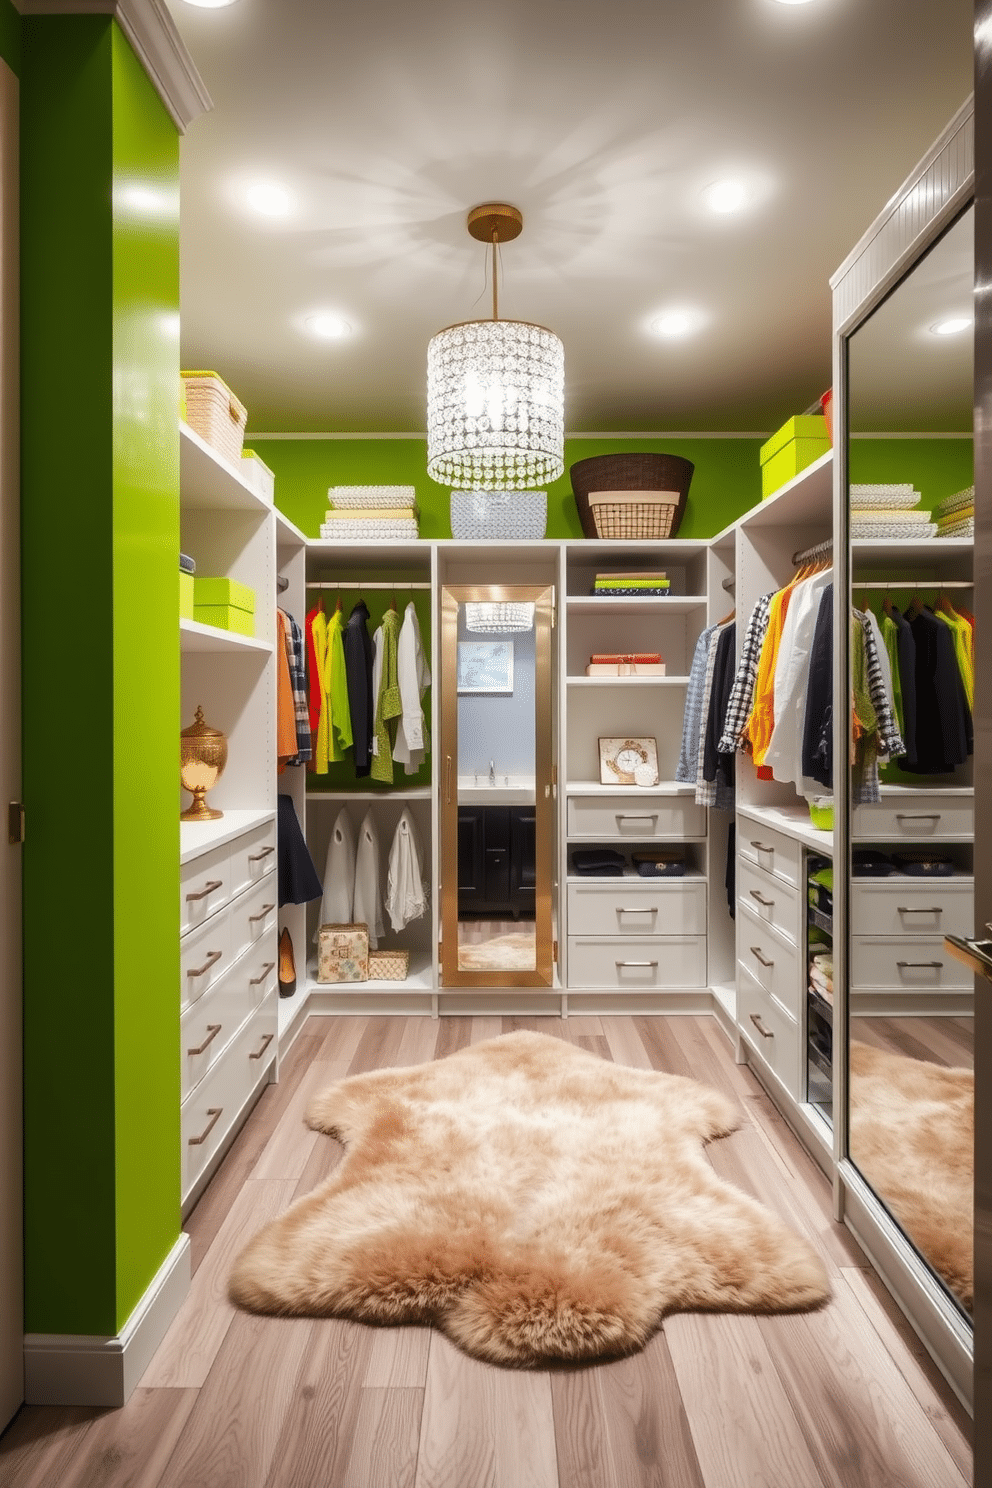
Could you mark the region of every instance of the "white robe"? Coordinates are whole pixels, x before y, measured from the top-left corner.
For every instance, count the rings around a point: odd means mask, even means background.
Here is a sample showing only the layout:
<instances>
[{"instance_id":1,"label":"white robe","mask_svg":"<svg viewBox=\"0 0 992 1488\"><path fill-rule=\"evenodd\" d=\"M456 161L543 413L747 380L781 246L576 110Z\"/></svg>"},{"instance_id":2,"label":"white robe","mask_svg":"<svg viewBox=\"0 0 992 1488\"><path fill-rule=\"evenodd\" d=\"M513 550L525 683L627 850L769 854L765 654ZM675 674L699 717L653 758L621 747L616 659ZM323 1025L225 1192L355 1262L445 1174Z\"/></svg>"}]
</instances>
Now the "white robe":
<instances>
[{"instance_id":1,"label":"white robe","mask_svg":"<svg viewBox=\"0 0 992 1488\"><path fill-rule=\"evenodd\" d=\"M428 900L423 868L423 853L418 832L409 808L404 808L395 831L389 857L386 905L394 931L402 930L406 924L424 914Z\"/></svg>"},{"instance_id":2,"label":"white robe","mask_svg":"<svg viewBox=\"0 0 992 1488\"><path fill-rule=\"evenodd\" d=\"M397 667L402 713L398 722L396 740L393 749L393 760L404 764L406 775L414 774L423 762L429 742L422 705L423 692L431 682L431 675L423 649L415 606L412 601L407 604L397 646Z\"/></svg>"},{"instance_id":3,"label":"white robe","mask_svg":"<svg viewBox=\"0 0 992 1488\"><path fill-rule=\"evenodd\" d=\"M346 924L352 922L356 863L356 842L350 816L346 807L341 807L334 823L328 846L323 883L323 896L318 924L313 937L314 943L318 941L319 926L323 924Z\"/></svg>"},{"instance_id":4,"label":"white robe","mask_svg":"<svg viewBox=\"0 0 992 1488\"><path fill-rule=\"evenodd\" d=\"M380 847L371 806L363 819L359 829L354 880L354 892L353 915L355 923L367 923L370 948L377 949L379 937L384 933L384 926L380 885Z\"/></svg>"}]
</instances>

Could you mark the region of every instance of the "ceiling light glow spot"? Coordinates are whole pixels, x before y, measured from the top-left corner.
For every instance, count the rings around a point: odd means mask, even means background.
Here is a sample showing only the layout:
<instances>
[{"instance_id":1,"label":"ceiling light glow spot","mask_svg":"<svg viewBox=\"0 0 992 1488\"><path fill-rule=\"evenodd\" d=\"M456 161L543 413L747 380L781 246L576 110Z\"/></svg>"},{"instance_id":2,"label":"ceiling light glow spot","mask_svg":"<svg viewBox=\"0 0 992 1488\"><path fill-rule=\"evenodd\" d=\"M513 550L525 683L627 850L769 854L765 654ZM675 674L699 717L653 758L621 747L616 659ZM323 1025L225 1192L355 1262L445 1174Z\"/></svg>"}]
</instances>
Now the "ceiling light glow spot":
<instances>
[{"instance_id":1,"label":"ceiling light glow spot","mask_svg":"<svg viewBox=\"0 0 992 1488\"><path fill-rule=\"evenodd\" d=\"M728 214L738 211L746 204L747 192L742 182L731 179L725 179L717 182L708 187L704 193L705 200L712 211L718 214Z\"/></svg>"},{"instance_id":2,"label":"ceiling light glow spot","mask_svg":"<svg viewBox=\"0 0 992 1488\"><path fill-rule=\"evenodd\" d=\"M688 312L680 310L670 310L656 317L650 322L650 330L657 336L669 339L677 339L691 334L697 328L697 319Z\"/></svg>"},{"instance_id":3,"label":"ceiling light glow spot","mask_svg":"<svg viewBox=\"0 0 992 1488\"><path fill-rule=\"evenodd\" d=\"M272 218L289 216L292 204L290 195L284 188L274 183L266 182L257 182L247 189L246 198L249 207L260 215Z\"/></svg>"},{"instance_id":4,"label":"ceiling light glow spot","mask_svg":"<svg viewBox=\"0 0 992 1488\"><path fill-rule=\"evenodd\" d=\"M235 0L186 0L186 3L197 8L222 8L235 3Z\"/></svg>"},{"instance_id":5,"label":"ceiling light glow spot","mask_svg":"<svg viewBox=\"0 0 992 1488\"><path fill-rule=\"evenodd\" d=\"M777 3L785 5L802 5L810 2L810 0L777 0Z\"/></svg>"},{"instance_id":6,"label":"ceiling light glow spot","mask_svg":"<svg viewBox=\"0 0 992 1488\"><path fill-rule=\"evenodd\" d=\"M335 313L327 312L308 317L306 323L313 334L321 339L330 340L344 339L351 334L352 327L343 317Z\"/></svg>"},{"instance_id":7,"label":"ceiling light glow spot","mask_svg":"<svg viewBox=\"0 0 992 1488\"><path fill-rule=\"evenodd\" d=\"M950 336L958 334L970 328L973 323L971 316L954 316L935 323L931 328L933 334L941 336Z\"/></svg>"}]
</instances>

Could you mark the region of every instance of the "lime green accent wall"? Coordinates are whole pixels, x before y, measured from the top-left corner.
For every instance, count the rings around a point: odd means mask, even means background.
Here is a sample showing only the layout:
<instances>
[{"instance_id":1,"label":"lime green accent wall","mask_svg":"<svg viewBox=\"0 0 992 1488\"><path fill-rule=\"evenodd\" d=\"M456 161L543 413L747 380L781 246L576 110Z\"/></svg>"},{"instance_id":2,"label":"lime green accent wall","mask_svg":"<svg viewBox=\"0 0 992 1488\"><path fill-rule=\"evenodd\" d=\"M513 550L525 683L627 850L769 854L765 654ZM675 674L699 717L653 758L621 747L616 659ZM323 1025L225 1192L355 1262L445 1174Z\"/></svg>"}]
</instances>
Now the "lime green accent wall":
<instances>
[{"instance_id":1,"label":"lime green accent wall","mask_svg":"<svg viewBox=\"0 0 992 1488\"><path fill-rule=\"evenodd\" d=\"M449 491L430 480L426 473L426 439L302 439L268 440L248 435L246 441L276 474L276 503L308 536L317 536L327 508L327 487L336 483L414 484L421 513L420 534L423 539L450 538ZM679 538L710 537L760 500L759 438L672 439L661 435L658 439L566 439L566 475L548 487L548 539L583 536L567 471L571 464L586 457L621 451L663 451L693 460L695 468Z\"/></svg>"},{"instance_id":2,"label":"lime green accent wall","mask_svg":"<svg viewBox=\"0 0 992 1488\"><path fill-rule=\"evenodd\" d=\"M178 857L176 734L178 727L178 436L174 417L179 349L170 320L178 308L178 224L175 218L138 223L113 204L113 189L128 179L178 192L178 145L172 125L114 23L106 16L25 18L22 69L22 487L24 792L29 826L24 854L26 1329L33 1332L115 1334L179 1236Z\"/></svg>"},{"instance_id":3,"label":"lime green accent wall","mask_svg":"<svg viewBox=\"0 0 992 1488\"><path fill-rule=\"evenodd\" d=\"M974 483L972 439L895 439L854 438L850 445L849 470L851 483L911 483L922 492L921 507L929 510L942 498Z\"/></svg>"},{"instance_id":4,"label":"lime green accent wall","mask_svg":"<svg viewBox=\"0 0 992 1488\"><path fill-rule=\"evenodd\" d=\"M20 76L21 68L21 17L9 0L0 0L0 58L7 63L16 76Z\"/></svg>"}]
</instances>

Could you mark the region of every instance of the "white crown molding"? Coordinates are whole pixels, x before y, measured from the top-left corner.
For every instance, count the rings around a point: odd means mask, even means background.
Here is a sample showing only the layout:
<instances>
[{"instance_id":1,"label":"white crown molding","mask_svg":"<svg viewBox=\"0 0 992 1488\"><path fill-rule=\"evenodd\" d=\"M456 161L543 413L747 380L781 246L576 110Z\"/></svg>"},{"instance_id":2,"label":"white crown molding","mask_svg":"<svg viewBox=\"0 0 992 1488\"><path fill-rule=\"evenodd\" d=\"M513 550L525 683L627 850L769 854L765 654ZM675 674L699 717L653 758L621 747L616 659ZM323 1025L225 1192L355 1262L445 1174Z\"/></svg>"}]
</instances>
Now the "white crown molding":
<instances>
[{"instance_id":1,"label":"white crown molding","mask_svg":"<svg viewBox=\"0 0 992 1488\"><path fill-rule=\"evenodd\" d=\"M212 108L212 101L163 0L13 0L22 15L53 15L106 14L117 20L180 133L184 133L192 121Z\"/></svg>"},{"instance_id":2,"label":"white crown molding","mask_svg":"<svg viewBox=\"0 0 992 1488\"><path fill-rule=\"evenodd\" d=\"M27 1334L24 1340L25 1399L28 1404L43 1405L48 1404L111 1407L123 1406L137 1385L188 1293L191 1274L191 1249L189 1235L182 1233L119 1334L112 1337L75 1335Z\"/></svg>"}]
</instances>

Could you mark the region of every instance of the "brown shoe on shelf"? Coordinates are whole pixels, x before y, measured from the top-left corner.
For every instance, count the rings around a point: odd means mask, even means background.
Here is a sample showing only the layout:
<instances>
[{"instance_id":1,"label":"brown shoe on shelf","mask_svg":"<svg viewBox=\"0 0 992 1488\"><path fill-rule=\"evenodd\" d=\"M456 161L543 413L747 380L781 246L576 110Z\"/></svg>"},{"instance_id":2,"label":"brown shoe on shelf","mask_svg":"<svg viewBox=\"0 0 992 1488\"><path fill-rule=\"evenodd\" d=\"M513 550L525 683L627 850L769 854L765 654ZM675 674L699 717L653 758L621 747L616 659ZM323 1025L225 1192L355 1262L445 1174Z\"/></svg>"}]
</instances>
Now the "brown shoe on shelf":
<instances>
[{"instance_id":1,"label":"brown shoe on shelf","mask_svg":"<svg viewBox=\"0 0 992 1488\"><path fill-rule=\"evenodd\" d=\"M297 983L294 952L292 941L288 927L284 927L281 933L279 943L278 971L279 993L280 997L290 997L295 993Z\"/></svg>"}]
</instances>

